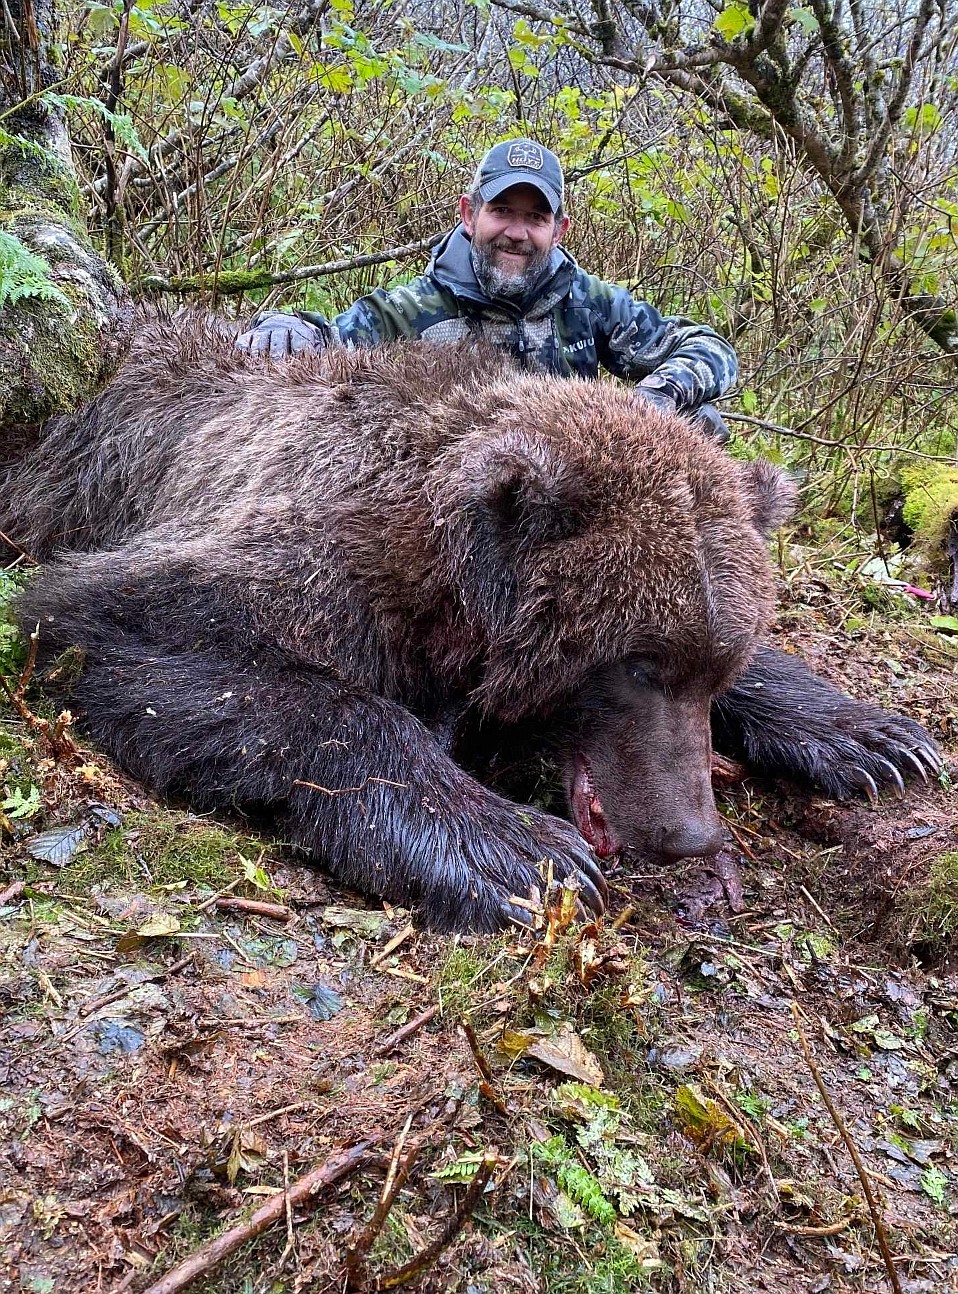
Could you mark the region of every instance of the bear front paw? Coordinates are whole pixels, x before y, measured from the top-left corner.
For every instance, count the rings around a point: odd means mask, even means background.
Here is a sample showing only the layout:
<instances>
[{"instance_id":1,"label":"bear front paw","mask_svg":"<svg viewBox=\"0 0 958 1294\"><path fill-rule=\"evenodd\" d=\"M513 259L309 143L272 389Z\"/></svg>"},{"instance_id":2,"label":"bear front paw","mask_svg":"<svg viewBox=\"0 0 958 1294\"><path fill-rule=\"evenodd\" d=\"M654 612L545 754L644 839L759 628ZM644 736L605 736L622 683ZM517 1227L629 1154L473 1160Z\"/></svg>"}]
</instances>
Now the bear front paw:
<instances>
[{"instance_id":1,"label":"bear front paw","mask_svg":"<svg viewBox=\"0 0 958 1294\"><path fill-rule=\"evenodd\" d=\"M839 717L838 725L844 738L852 744L851 750L846 750L844 741L832 761L823 761L823 774L819 779L825 789L838 798L845 798L857 792L864 793L872 803L876 803L882 791L889 791L898 798L905 794L905 780L916 777L927 783L930 775L937 776L944 767L942 753L934 740L920 724L899 714L864 705L851 705Z\"/></svg>"},{"instance_id":2,"label":"bear front paw","mask_svg":"<svg viewBox=\"0 0 958 1294\"><path fill-rule=\"evenodd\" d=\"M471 813L466 837L458 842L458 859L450 859L424 895L421 904L422 917L435 929L473 930L486 932L534 924L534 909L543 903L550 878L578 889L582 910L598 917L605 911L608 893L604 876L584 839L572 825L530 807L500 801L482 815Z\"/></svg>"}]
</instances>

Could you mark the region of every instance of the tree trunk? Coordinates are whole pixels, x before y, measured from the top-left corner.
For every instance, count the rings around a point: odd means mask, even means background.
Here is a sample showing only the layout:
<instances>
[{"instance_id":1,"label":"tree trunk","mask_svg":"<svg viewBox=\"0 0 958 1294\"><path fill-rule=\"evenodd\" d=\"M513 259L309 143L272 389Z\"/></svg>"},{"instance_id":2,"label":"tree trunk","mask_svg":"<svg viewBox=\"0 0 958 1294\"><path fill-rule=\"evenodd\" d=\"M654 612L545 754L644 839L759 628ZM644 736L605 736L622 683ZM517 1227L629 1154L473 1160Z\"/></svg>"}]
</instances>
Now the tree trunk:
<instances>
[{"instance_id":1,"label":"tree trunk","mask_svg":"<svg viewBox=\"0 0 958 1294\"><path fill-rule=\"evenodd\" d=\"M46 416L73 408L112 376L130 340L133 312L131 298L118 273L93 250L83 219L66 126L60 111L40 98L55 82L53 0L6 0L0 13L0 458L6 457Z\"/></svg>"}]
</instances>

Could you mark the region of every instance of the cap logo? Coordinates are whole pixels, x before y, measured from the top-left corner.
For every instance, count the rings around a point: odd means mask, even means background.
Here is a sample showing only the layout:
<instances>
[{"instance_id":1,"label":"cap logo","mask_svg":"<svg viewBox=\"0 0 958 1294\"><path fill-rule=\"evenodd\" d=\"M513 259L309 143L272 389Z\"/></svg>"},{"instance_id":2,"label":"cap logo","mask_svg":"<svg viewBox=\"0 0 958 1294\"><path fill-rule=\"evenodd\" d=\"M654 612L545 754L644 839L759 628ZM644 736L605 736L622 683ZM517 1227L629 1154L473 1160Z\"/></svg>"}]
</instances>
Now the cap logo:
<instances>
[{"instance_id":1,"label":"cap logo","mask_svg":"<svg viewBox=\"0 0 958 1294\"><path fill-rule=\"evenodd\" d=\"M512 168L528 170L541 170L544 164L543 150L537 144L523 142L514 144L510 147L507 157L507 163Z\"/></svg>"}]
</instances>

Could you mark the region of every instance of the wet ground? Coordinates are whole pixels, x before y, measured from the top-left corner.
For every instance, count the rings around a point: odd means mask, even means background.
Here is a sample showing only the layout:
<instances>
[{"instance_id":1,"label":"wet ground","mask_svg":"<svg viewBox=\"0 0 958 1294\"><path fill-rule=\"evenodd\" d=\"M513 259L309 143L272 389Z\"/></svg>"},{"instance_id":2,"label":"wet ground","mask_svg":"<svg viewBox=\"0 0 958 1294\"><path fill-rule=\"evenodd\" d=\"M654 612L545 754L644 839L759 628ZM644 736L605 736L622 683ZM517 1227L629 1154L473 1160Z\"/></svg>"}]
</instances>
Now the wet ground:
<instances>
[{"instance_id":1,"label":"wet ground","mask_svg":"<svg viewBox=\"0 0 958 1294\"><path fill-rule=\"evenodd\" d=\"M53 761L45 744L9 713L2 729L6 825L0 879L0 1289L36 1294L185 1288L246 1294L384 1288L472 1291L826 1291L958 1291L958 805L949 784L913 788L903 802L843 805L750 780L719 792L742 882L741 902L702 902L702 876L611 873L611 918L602 930L570 924L557 901L543 941L447 939L412 932L406 916L337 890L270 841L154 803L89 751ZM907 712L931 726L954 762L958 751L957 639L928 628L927 613L821 577L798 562L789 577L778 640L854 693ZM273 1201L277 1219L223 1257L214 1244ZM341 1176L287 1207L281 1193L324 1165ZM187 1284L162 1280L192 1257Z\"/></svg>"}]
</instances>

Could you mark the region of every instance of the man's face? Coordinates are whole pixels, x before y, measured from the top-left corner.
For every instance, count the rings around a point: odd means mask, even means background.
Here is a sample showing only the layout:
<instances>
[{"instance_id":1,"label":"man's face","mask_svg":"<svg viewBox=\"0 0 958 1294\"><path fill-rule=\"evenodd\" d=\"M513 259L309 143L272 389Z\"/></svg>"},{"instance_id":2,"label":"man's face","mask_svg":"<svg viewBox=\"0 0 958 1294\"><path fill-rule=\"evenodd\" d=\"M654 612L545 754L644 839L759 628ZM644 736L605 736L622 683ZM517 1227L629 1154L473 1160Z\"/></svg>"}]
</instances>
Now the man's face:
<instances>
[{"instance_id":1,"label":"man's face","mask_svg":"<svg viewBox=\"0 0 958 1294\"><path fill-rule=\"evenodd\" d=\"M472 242L474 268L481 285L493 295L518 297L534 286L552 250L561 239L569 225L568 216L557 221L543 195L533 185L519 184L508 189L492 201L474 207L465 195L460 200L460 212L463 225Z\"/></svg>"}]
</instances>

